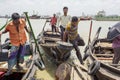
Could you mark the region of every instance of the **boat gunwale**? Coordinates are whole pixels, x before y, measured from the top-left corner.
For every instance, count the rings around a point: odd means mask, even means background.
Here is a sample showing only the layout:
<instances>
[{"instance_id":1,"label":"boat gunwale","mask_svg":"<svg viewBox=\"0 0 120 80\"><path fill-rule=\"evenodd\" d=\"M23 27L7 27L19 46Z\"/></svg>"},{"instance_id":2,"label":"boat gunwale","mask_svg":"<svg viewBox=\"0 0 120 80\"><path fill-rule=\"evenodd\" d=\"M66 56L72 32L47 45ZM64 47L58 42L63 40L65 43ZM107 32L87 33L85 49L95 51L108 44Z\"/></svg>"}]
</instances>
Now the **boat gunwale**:
<instances>
[{"instance_id":1,"label":"boat gunwale","mask_svg":"<svg viewBox=\"0 0 120 80\"><path fill-rule=\"evenodd\" d=\"M116 68L112 66L110 66L102 62L99 63L101 63L101 67L108 69L112 72L119 74L120 74L120 69ZM93 61L96 60L97 60L98 62L97 57L95 57L92 51L93 51L93 48L95 44L93 45L89 45L88 51L89 50L90 57ZM96 44L97 39L95 42Z\"/></svg>"}]
</instances>

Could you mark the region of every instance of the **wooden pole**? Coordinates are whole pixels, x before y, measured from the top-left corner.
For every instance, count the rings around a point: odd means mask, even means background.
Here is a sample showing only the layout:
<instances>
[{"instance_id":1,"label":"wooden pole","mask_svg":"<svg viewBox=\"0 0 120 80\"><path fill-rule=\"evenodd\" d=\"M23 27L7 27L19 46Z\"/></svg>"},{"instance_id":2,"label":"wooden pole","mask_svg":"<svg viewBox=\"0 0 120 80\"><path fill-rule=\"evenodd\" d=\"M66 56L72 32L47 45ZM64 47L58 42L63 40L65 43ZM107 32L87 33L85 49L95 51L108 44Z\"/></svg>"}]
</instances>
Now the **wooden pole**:
<instances>
[{"instance_id":1,"label":"wooden pole","mask_svg":"<svg viewBox=\"0 0 120 80\"><path fill-rule=\"evenodd\" d=\"M91 38L92 26L93 21L91 21L90 26L89 33L88 42L88 46L91 41Z\"/></svg>"},{"instance_id":2,"label":"wooden pole","mask_svg":"<svg viewBox=\"0 0 120 80\"><path fill-rule=\"evenodd\" d=\"M13 19L10 19L8 22L8 18L4 26L0 28L0 31L4 29L8 23L9 22Z\"/></svg>"},{"instance_id":3,"label":"wooden pole","mask_svg":"<svg viewBox=\"0 0 120 80\"><path fill-rule=\"evenodd\" d=\"M2 49L1 40L1 34L0 36L0 53L2 53Z\"/></svg>"},{"instance_id":4,"label":"wooden pole","mask_svg":"<svg viewBox=\"0 0 120 80\"><path fill-rule=\"evenodd\" d=\"M33 39L34 39L37 50L42 61L44 63L41 52L40 51L39 46L36 40L32 27L29 19L28 14L27 12L24 12L26 16L26 18L28 22L30 29L32 33Z\"/></svg>"}]
</instances>

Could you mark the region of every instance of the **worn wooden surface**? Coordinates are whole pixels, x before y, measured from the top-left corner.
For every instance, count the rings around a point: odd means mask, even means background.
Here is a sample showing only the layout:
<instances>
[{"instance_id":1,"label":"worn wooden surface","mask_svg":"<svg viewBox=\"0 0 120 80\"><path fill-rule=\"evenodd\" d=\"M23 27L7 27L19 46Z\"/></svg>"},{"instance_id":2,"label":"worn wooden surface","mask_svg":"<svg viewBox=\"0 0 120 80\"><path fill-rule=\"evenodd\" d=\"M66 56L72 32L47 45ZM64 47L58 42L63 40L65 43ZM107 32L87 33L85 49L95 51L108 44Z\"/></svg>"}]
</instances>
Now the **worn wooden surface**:
<instances>
[{"instance_id":1,"label":"worn wooden surface","mask_svg":"<svg viewBox=\"0 0 120 80\"><path fill-rule=\"evenodd\" d=\"M116 72L119 72L119 68L117 67L113 67L114 65L113 66L109 65L113 63L112 62L114 55L112 47L112 44L108 43L97 43L97 45L95 45L95 49L90 57L88 57L88 62L89 64L93 63L94 60L97 60L101 62L101 66L99 70L96 74L98 78L98 80L119 80L120 79L120 75ZM104 53L101 54L102 50Z\"/></svg>"},{"instance_id":2,"label":"worn wooden surface","mask_svg":"<svg viewBox=\"0 0 120 80\"><path fill-rule=\"evenodd\" d=\"M48 37L43 37L44 40L51 40L57 42L55 41L60 41L62 39L58 38L54 38Z\"/></svg>"},{"instance_id":3,"label":"worn wooden surface","mask_svg":"<svg viewBox=\"0 0 120 80\"><path fill-rule=\"evenodd\" d=\"M20 62L20 64L23 68L23 70L17 70L14 65L14 68L13 66L12 72L20 72L25 73L28 69L26 66L26 60L28 60L30 56L27 56L25 59L24 63L22 65ZM0 62L0 71L7 71L8 69L8 63L6 62Z\"/></svg>"},{"instance_id":4,"label":"worn wooden surface","mask_svg":"<svg viewBox=\"0 0 120 80\"><path fill-rule=\"evenodd\" d=\"M93 78L89 75L88 75L87 70L88 69L84 66L88 64L82 65L81 65L76 55L76 54L75 50L73 50L69 59L62 64L57 67L55 64L55 63L52 62L50 57L46 57L44 54L46 53L43 53L44 57L44 58L46 69L42 71L43 70L37 70L35 76L33 76L37 79L44 80L93 80ZM47 40L46 43L47 44L39 44L43 47L48 47L52 48L50 47L55 47L57 44L53 42L54 43L47 43ZM57 41L59 41L54 39L56 38L52 39L54 38L48 38L47 36L46 40L50 39ZM51 32L47 32L48 35L53 33L51 33Z\"/></svg>"},{"instance_id":5,"label":"worn wooden surface","mask_svg":"<svg viewBox=\"0 0 120 80\"><path fill-rule=\"evenodd\" d=\"M51 62L53 61L50 61L50 58L44 57L44 60L46 64L46 69L42 71L43 70L37 70L35 75L36 79L47 80L93 80L93 79L89 74L88 76L87 69L87 65L86 61L84 65L81 65L77 58L76 54L75 56L75 51L72 51L70 58L64 63L63 63L60 68L60 65L57 69L57 67L54 63ZM58 75L57 77L62 78L60 79L56 78L56 77L56 73ZM59 71L57 73L56 69L57 70ZM70 72L68 71L71 70ZM70 78L65 78L68 77ZM67 75L68 74L70 75Z\"/></svg>"},{"instance_id":6,"label":"worn wooden surface","mask_svg":"<svg viewBox=\"0 0 120 80\"><path fill-rule=\"evenodd\" d=\"M43 57L45 64L46 69L44 70L39 70L38 68L34 76L36 79L47 80L55 80L55 71L57 67L55 64L50 61L50 58L49 58L44 55Z\"/></svg>"},{"instance_id":7,"label":"worn wooden surface","mask_svg":"<svg viewBox=\"0 0 120 80\"><path fill-rule=\"evenodd\" d=\"M100 46L104 48L108 48L106 47L111 48L112 48L112 44L111 43L107 43L103 42L101 43L96 43L98 44L94 47Z\"/></svg>"},{"instance_id":8,"label":"worn wooden surface","mask_svg":"<svg viewBox=\"0 0 120 80\"><path fill-rule=\"evenodd\" d=\"M23 68L23 70L18 70L14 67L13 66L12 72L20 72L24 73L29 69L25 67L25 63L21 64L20 64ZM6 61L4 64L0 65L0 71L4 71L4 72L8 70L8 63Z\"/></svg>"}]
</instances>

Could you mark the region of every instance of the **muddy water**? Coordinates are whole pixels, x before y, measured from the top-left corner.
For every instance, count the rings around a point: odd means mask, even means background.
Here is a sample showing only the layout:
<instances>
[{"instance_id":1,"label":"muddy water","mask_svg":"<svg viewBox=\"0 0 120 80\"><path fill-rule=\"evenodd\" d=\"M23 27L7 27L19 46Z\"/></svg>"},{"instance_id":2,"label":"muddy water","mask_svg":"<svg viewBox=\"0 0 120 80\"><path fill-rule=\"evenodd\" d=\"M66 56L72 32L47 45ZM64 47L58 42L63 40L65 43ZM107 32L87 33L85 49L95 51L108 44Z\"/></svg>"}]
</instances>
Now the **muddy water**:
<instances>
[{"instance_id":1,"label":"muddy water","mask_svg":"<svg viewBox=\"0 0 120 80\"><path fill-rule=\"evenodd\" d=\"M91 40L92 40L96 32L99 27L102 27L100 35L100 37L106 37L108 31L108 27L110 27L117 23L119 21L93 21L92 32L91 36ZM52 62L51 64L51 61L47 59L45 59L46 63L50 63L45 65L49 67L45 70L44 71L40 71L38 70L35 76L38 78L42 78L41 79L45 76L46 76L46 79L43 79L44 80L54 80L54 75L56 67ZM87 44L88 38L89 29L90 25L90 21L81 21L79 24L79 29L78 31L80 35L85 41L86 45ZM43 20L37 19L39 20L30 20L35 34L36 36L42 31L44 23L45 23L45 20ZM1 27L5 24L6 20L7 19L0 18L0 27ZM2 36L2 44L7 37L8 37L8 33L3 35ZM84 48L86 47L80 47L82 55L84 54ZM45 28L46 29L51 29L50 25L48 24L50 23L48 23ZM52 74L49 74L50 73Z\"/></svg>"}]
</instances>

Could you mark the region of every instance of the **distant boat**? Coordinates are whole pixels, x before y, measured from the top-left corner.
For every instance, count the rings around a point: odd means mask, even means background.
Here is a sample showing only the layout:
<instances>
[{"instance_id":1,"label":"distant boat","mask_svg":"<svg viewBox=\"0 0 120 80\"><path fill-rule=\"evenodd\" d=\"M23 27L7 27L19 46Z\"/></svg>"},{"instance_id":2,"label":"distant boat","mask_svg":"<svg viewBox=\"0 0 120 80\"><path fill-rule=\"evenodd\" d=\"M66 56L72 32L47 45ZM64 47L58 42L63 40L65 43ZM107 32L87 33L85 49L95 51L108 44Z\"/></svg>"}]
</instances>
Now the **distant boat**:
<instances>
[{"instance_id":1,"label":"distant boat","mask_svg":"<svg viewBox=\"0 0 120 80\"><path fill-rule=\"evenodd\" d=\"M91 20L93 18L89 17L80 17L80 20Z\"/></svg>"},{"instance_id":2,"label":"distant boat","mask_svg":"<svg viewBox=\"0 0 120 80\"><path fill-rule=\"evenodd\" d=\"M28 17L31 19L40 19L41 16L38 16L38 11L36 14L35 11L33 11L33 15Z\"/></svg>"},{"instance_id":3,"label":"distant boat","mask_svg":"<svg viewBox=\"0 0 120 80\"><path fill-rule=\"evenodd\" d=\"M41 16L40 19L50 19L52 18L48 15L46 16Z\"/></svg>"},{"instance_id":4,"label":"distant boat","mask_svg":"<svg viewBox=\"0 0 120 80\"><path fill-rule=\"evenodd\" d=\"M35 15L33 15L28 18L33 19L40 19L40 16L33 14Z\"/></svg>"}]
</instances>

